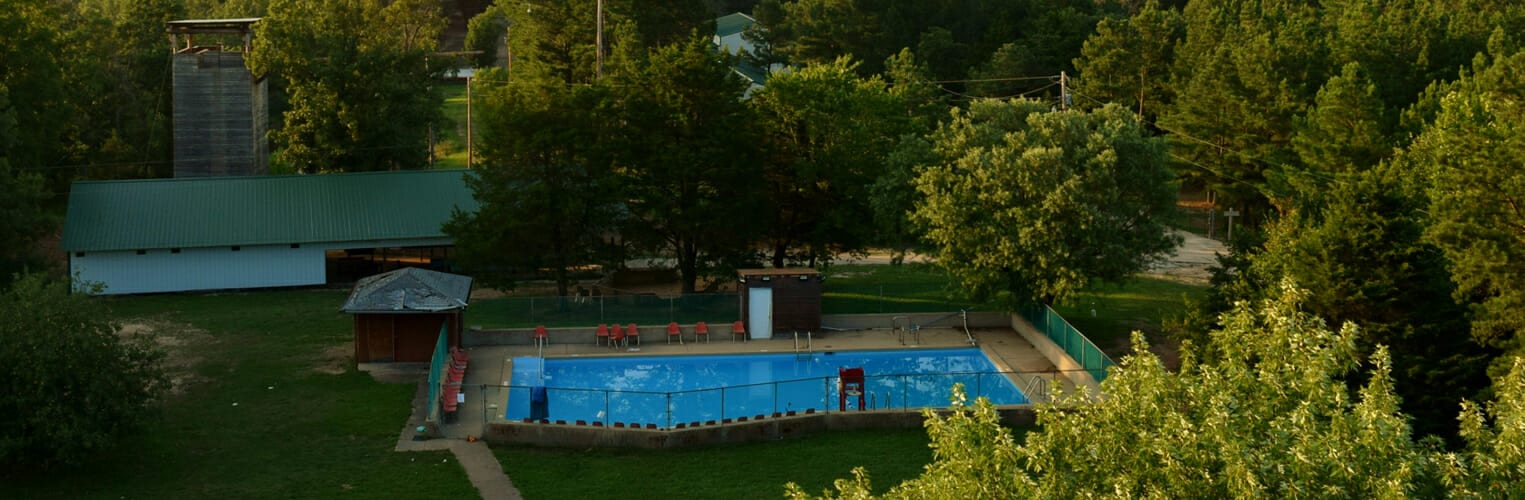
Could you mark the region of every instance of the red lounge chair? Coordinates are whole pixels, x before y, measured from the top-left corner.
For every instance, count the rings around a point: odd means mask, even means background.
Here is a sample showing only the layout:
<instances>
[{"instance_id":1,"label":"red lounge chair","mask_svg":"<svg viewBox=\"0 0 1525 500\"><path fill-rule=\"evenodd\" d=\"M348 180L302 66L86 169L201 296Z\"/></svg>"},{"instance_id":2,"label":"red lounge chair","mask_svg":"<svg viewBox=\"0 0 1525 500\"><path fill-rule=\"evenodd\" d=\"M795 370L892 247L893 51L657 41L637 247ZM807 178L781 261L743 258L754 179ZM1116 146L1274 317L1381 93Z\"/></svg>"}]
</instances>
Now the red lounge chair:
<instances>
[{"instance_id":1,"label":"red lounge chair","mask_svg":"<svg viewBox=\"0 0 1525 500\"><path fill-rule=\"evenodd\" d=\"M638 345L640 345L639 330L635 322L627 325L626 333L626 337L635 339Z\"/></svg>"},{"instance_id":2,"label":"red lounge chair","mask_svg":"<svg viewBox=\"0 0 1525 500\"><path fill-rule=\"evenodd\" d=\"M625 340L625 335L622 327L618 324L614 324L610 326L610 334L611 346L616 348L622 344Z\"/></svg>"},{"instance_id":3,"label":"red lounge chair","mask_svg":"<svg viewBox=\"0 0 1525 500\"><path fill-rule=\"evenodd\" d=\"M697 343L699 337L702 336L704 337L706 343L708 343L709 333L706 322L700 321L696 324L695 330L696 340Z\"/></svg>"},{"instance_id":4,"label":"red lounge chair","mask_svg":"<svg viewBox=\"0 0 1525 500\"><path fill-rule=\"evenodd\" d=\"M683 344L683 340L680 327L676 322L670 322L667 328L667 341L670 345L672 339L674 336L678 337L680 344Z\"/></svg>"},{"instance_id":5,"label":"red lounge chair","mask_svg":"<svg viewBox=\"0 0 1525 500\"><path fill-rule=\"evenodd\" d=\"M738 320L734 322L731 329L733 343L735 339L735 336L739 335L743 337L744 342L748 340L747 334L745 330L743 322Z\"/></svg>"},{"instance_id":6,"label":"red lounge chair","mask_svg":"<svg viewBox=\"0 0 1525 500\"><path fill-rule=\"evenodd\" d=\"M609 340L609 330L607 324L598 324L596 331L595 345L599 345L602 343L607 343Z\"/></svg>"}]
</instances>

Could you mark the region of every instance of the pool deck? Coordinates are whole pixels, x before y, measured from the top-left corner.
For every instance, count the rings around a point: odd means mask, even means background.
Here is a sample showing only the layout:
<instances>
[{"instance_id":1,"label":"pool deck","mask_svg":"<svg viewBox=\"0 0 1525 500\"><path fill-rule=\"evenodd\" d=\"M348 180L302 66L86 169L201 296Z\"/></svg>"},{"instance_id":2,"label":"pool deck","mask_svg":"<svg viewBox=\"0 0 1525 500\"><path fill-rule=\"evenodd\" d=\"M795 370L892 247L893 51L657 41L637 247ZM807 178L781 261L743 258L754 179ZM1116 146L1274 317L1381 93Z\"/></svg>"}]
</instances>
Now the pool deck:
<instances>
[{"instance_id":1,"label":"pool deck","mask_svg":"<svg viewBox=\"0 0 1525 500\"><path fill-rule=\"evenodd\" d=\"M471 360L463 382L465 401L459 406L457 421L440 425L440 431L445 437L458 438L481 435L487 423L501 419L508 392L504 386L512 384L512 359L516 357L537 356L540 349L533 345L498 345L467 348ZM592 335L553 335L543 354L548 358L592 356L664 356L710 354L769 353L795 353L795 341L791 334L770 339L732 340L727 334L715 335L707 342L694 342L691 334L685 335L685 341L668 343L666 336L642 335L640 344L619 349L594 344ZM1043 379L1049 384L1060 383L1066 391L1073 389L1065 377L1058 376L1056 367L1020 335L1008 328L970 328L978 344L1000 371L1016 373L1008 375L1025 393L1030 392L1033 377ZM926 328L921 330L919 343L908 337L903 345L898 334L883 329L831 332L812 340L812 351L913 349L967 347L970 343L961 328ZM1038 401L1044 400L1045 395L1028 394L1029 398Z\"/></svg>"}]
</instances>

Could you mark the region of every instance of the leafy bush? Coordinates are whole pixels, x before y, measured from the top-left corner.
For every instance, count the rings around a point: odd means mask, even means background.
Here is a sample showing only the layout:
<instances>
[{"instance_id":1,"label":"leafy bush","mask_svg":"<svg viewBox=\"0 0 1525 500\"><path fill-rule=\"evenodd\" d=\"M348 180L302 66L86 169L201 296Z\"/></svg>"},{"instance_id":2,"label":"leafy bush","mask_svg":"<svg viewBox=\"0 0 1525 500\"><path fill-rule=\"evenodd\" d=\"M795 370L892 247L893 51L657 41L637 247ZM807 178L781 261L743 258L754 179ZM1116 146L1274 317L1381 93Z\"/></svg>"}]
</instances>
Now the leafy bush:
<instances>
[{"instance_id":1,"label":"leafy bush","mask_svg":"<svg viewBox=\"0 0 1525 500\"><path fill-rule=\"evenodd\" d=\"M110 321L101 303L83 294L70 294L66 284L33 274L18 276L0 296L0 394L6 395L0 399L0 464L40 468L81 464L94 454L113 445L121 435L142 427L151 415L153 404L168 384L160 363L164 355L144 336L119 336L119 326Z\"/></svg>"}]
</instances>

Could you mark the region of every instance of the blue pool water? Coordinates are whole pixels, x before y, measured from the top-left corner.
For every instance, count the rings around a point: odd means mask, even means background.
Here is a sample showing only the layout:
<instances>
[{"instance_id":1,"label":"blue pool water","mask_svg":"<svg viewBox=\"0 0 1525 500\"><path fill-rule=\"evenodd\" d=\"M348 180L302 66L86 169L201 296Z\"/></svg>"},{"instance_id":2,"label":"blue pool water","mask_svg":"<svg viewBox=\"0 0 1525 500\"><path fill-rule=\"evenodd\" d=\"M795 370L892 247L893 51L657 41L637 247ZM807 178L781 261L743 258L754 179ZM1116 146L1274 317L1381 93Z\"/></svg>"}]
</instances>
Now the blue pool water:
<instances>
[{"instance_id":1,"label":"blue pool water","mask_svg":"<svg viewBox=\"0 0 1525 500\"><path fill-rule=\"evenodd\" d=\"M543 377L539 357L515 358L506 419L517 420L530 416L530 386L546 386L549 420L654 424L659 427L793 411L837 411L839 407L837 382L838 368L863 367L865 374L865 408L946 407L954 383L963 383L971 399L982 395L997 404L1024 404L1029 400L976 348L879 351L847 351L800 356L794 353L647 357L546 358ZM856 398L849 398L848 409L857 409Z\"/></svg>"}]
</instances>

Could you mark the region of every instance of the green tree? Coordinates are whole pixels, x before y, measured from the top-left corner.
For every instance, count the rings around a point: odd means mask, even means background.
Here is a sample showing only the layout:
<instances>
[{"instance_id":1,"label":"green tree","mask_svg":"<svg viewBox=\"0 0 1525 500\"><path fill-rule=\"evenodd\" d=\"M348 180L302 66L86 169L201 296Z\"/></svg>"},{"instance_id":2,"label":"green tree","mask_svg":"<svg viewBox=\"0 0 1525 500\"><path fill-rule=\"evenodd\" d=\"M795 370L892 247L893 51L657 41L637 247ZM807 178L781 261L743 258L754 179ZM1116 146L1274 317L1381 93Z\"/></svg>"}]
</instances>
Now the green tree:
<instances>
[{"instance_id":1,"label":"green tree","mask_svg":"<svg viewBox=\"0 0 1525 500\"><path fill-rule=\"evenodd\" d=\"M1449 454L1411 439L1406 416L1399 409L1386 351L1379 348L1370 356L1365 385L1352 392L1343 378L1362 370L1357 327L1348 324L1336 331L1303 308L1308 295L1285 281L1278 296L1254 305L1245 301L1228 314L1202 350L1214 353L1199 359L1188 346L1179 371L1168 371L1135 334L1133 354L1125 357L1102 384L1104 399L1070 398L1038 408L1038 426L1019 446L988 400L980 399L970 407L956 388L953 411L946 417L926 412L935 459L921 476L896 486L885 496L897 498L1051 498L1196 496L1214 498L1301 497L1511 497L1523 494L1520 450L1525 441L1517 422L1525 410L1525 365L1517 365L1490 412L1498 428L1485 425L1484 413L1476 404L1466 407L1463 428L1472 445L1465 453ZM855 480L839 480L828 496L867 498L872 490L862 470ZM789 495L800 499L807 495L791 484Z\"/></svg>"},{"instance_id":2,"label":"green tree","mask_svg":"<svg viewBox=\"0 0 1525 500\"><path fill-rule=\"evenodd\" d=\"M597 112L605 97L603 88L499 84L481 86L491 90L481 104L479 168L466 179L481 207L475 212L455 211L443 230L457 239L457 260L484 284L498 288L513 288L515 278L549 269L560 295L567 295L574 268L596 261L605 234L614 227L609 166L598 139L601 133Z\"/></svg>"},{"instance_id":3,"label":"green tree","mask_svg":"<svg viewBox=\"0 0 1525 500\"><path fill-rule=\"evenodd\" d=\"M1316 193L1340 175L1368 170L1394 153L1394 142L1390 137L1391 124L1375 87L1363 74L1359 63L1349 63L1318 92L1313 108L1303 117L1296 119L1292 144L1307 172L1287 172L1289 184L1303 192Z\"/></svg>"},{"instance_id":4,"label":"green tree","mask_svg":"<svg viewBox=\"0 0 1525 500\"><path fill-rule=\"evenodd\" d=\"M776 268L791 262L806 262L812 265L840 253L860 250L873 238L873 226L863 223L873 219L868 187L882 174L884 159L899 131L908 131L909 118L881 78L859 78L852 62L844 57L828 64L812 65L770 78L766 87L754 93L749 101L759 120L767 155L764 164L772 207L769 234L770 259Z\"/></svg>"},{"instance_id":5,"label":"green tree","mask_svg":"<svg viewBox=\"0 0 1525 500\"><path fill-rule=\"evenodd\" d=\"M1294 0L1261 2L1191 2L1183 12L1187 37L1176 49L1173 74L1175 100L1160 114L1159 127L1173 134L1173 152L1182 159L1182 176L1188 183L1214 190L1225 204L1239 209L1249 224L1267 220L1273 206L1284 208L1296 194L1276 189L1267 182L1297 158L1290 145L1294 121L1327 78L1327 51L1317 6Z\"/></svg>"},{"instance_id":6,"label":"green tree","mask_svg":"<svg viewBox=\"0 0 1525 500\"><path fill-rule=\"evenodd\" d=\"M556 82L563 84L586 84L594 81L597 72L596 53L596 3L584 1L567 2L536 0L512 0L503 5L502 9L509 18L506 44L509 55L510 78L517 81ZM609 11L605 18L606 28L620 23L620 17Z\"/></svg>"},{"instance_id":7,"label":"green tree","mask_svg":"<svg viewBox=\"0 0 1525 500\"><path fill-rule=\"evenodd\" d=\"M34 250L34 242L54 227L55 222L45 209L45 203L50 196L44 185L42 176L13 168L8 161L16 140L14 109L10 104L6 87L0 82L0 241L10 242L0 251L0 273L0 286L4 285L10 277L26 268L41 270L47 266Z\"/></svg>"},{"instance_id":8,"label":"green tree","mask_svg":"<svg viewBox=\"0 0 1525 500\"><path fill-rule=\"evenodd\" d=\"M495 66L498 60L500 48L504 47L507 39L510 22L505 4L494 4L469 20L467 34L464 44L465 50L480 52L470 57L474 68L487 68Z\"/></svg>"},{"instance_id":9,"label":"green tree","mask_svg":"<svg viewBox=\"0 0 1525 500\"><path fill-rule=\"evenodd\" d=\"M1137 13L1127 18L1105 18L1097 24L1095 34L1085 40L1080 56L1073 63L1080 76L1074 88L1076 93L1105 102L1130 103L1139 119L1152 122L1162 107L1172 101L1170 74L1176 45L1184 38L1184 22L1178 10L1160 8L1156 0L1149 0Z\"/></svg>"},{"instance_id":10,"label":"green tree","mask_svg":"<svg viewBox=\"0 0 1525 500\"><path fill-rule=\"evenodd\" d=\"M1393 376L1404 412L1414 417L1415 435L1436 435L1453 440L1457 435L1455 412L1463 398L1478 398L1488 386L1487 365L1491 354L1470 339L1467 307L1447 298L1454 295L1447 262L1440 249L1424 240L1424 197L1405 185L1404 170L1390 164L1348 175L1311 198L1315 200L1268 226L1266 248L1252 257L1250 277L1269 283L1284 275L1309 289L1305 310L1336 324L1353 323L1360 327L1356 348L1366 356L1381 346L1388 346L1393 362ZM1258 296L1243 296L1244 300L1258 300Z\"/></svg>"},{"instance_id":11,"label":"green tree","mask_svg":"<svg viewBox=\"0 0 1525 500\"><path fill-rule=\"evenodd\" d=\"M112 446L121 437L142 428L152 416L152 408L168 382L159 363L163 356L149 338L118 336L118 326L110 322L100 303L85 294L71 294L65 281L49 281L37 273L17 277L0 297L0 340L0 385L7 396L0 400L0 463L11 466L42 468L85 463L97 453Z\"/></svg>"},{"instance_id":12,"label":"green tree","mask_svg":"<svg viewBox=\"0 0 1525 500\"><path fill-rule=\"evenodd\" d=\"M1048 104L1031 100L981 101L960 113L931 136L939 162L923 167L915 183L922 197L912 216L936 250L939 262L975 298L996 298L1010 308L1033 301L1065 301L1094 280L1118 281L1142 270L1180 243L1160 222L1174 209L1175 199L1164 140L1151 137L1126 109L1113 105L1091 112L1048 112Z\"/></svg>"},{"instance_id":13,"label":"green tree","mask_svg":"<svg viewBox=\"0 0 1525 500\"><path fill-rule=\"evenodd\" d=\"M1092 34L1099 19L1087 5L1078 4L1051 7L1035 13L1023 25L1020 38L1002 45L987 61L970 71L969 76L974 82L968 86L971 94L988 97L1013 97L1033 94L1047 88L1050 95L1058 96L1058 88L1049 86L1051 81L1026 79L1044 75L1056 75L1062 71L1074 74L1073 61L1080 55L1085 41Z\"/></svg>"},{"instance_id":14,"label":"green tree","mask_svg":"<svg viewBox=\"0 0 1525 500\"><path fill-rule=\"evenodd\" d=\"M660 252L675 258L684 293L694 293L699 277L717 268L735 267L746 258L746 246L758 237L761 178L752 116L742 98L748 83L733 71L729 57L712 49L709 36L694 33L688 41L643 52L632 50L623 70L610 77L613 98L609 105L622 132L605 136L605 142L614 153L615 173L620 183L619 190L605 194L624 202L628 217L621 234L638 248Z\"/></svg>"},{"instance_id":15,"label":"green tree","mask_svg":"<svg viewBox=\"0 0 1525 500\"><path fill-rule=\"evenodd\" d=\"M1519 77L1525 70L1525 52L1479 60L1479 73L1460 82L1453 92L1441 100L1439 113L1405 155L1427 172L1430 223L1427 234L1449 259L1458 299L1474 304L1473 334L1480 342L1518 354L1525 351L1525 304L1525 207L1525 176L1520 175L1520 165L1525 164L1525 125L1517 118L1525 114L1525 85ZM1492 371L1497 378L1507 367L1507 358L1500 358Z\"/></svg>"},{"instance_id":16,"label":"green tree","mask_svg":"<svg viewBox=\"0 0 1525 500\"><path fill-rule=\"evenodd\" d=\"M430 58L445 23L438 2L431 0L402 0L386 3L370 0L340 0L320 3L297 0L272 0L268 14L258 26L253 49L246 62L255 75L274 76L285 82L289 105L280 128L272 131L280 159L304 172L417 169L427 167L430 127L443 123L442 97L432 85L447 64L443 58Z\"/></svg>"}]
</instances>

